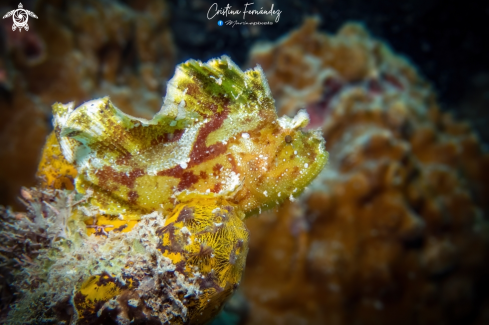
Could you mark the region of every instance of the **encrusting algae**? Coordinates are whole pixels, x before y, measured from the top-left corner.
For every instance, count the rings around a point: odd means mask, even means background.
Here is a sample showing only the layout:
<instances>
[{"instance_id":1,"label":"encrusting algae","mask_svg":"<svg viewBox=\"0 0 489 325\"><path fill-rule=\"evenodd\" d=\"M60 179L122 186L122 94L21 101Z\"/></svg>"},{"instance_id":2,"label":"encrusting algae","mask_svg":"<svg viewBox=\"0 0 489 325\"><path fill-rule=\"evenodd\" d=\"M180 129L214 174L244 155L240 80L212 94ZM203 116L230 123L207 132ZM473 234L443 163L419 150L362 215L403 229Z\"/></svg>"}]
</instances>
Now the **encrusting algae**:
<instances>
[{"instance_id":1,"label":"encrusting algae","mask_svg":"<svg viewBox=\"0 0 489 325\"><path fill-rule=\"evenodd\" d=\"M24 190L23 195L30 212L25 215L2 211L2 220L8 232L21 228L34 232L32 224L49 220L64 226L45 226L44 237L52 238L35 253L18 251L12 248L9 254L26 256L31 264L17 272L32 277L35 272L36 284L30 278L16 281L21 294L9 313L10 323L47 321L86 324L96 324L142 322L200 324L210 320L239 285L248 249L248 232L243 222L245 217L273 207L300 194L308 183L322 170L327 160L323 139L317 131L301 131L310 122L307 113L301 111L293 118L277 118L273 99L261 68L243 72L226 56L204 63L191 60L178 66L174 77L170 80L162 109L150 120L130 116L117 109L108 98L89 101L75 109L73 103L53 105L54 129L45 146L38 173L44 190ZM2 239L7 248L13 245L4 232Z\"/></svg>"}]
</instances>

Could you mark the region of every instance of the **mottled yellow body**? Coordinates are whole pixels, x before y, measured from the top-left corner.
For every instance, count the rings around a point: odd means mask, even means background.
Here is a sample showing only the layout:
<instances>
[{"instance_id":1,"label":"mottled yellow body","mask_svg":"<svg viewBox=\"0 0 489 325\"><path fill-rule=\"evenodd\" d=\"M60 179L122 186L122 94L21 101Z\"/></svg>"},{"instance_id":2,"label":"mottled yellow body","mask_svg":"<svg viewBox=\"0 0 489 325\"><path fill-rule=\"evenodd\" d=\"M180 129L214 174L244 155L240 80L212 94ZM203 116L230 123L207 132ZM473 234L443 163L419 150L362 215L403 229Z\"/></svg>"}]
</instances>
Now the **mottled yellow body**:
<instances>
[{"instance_id":1,"label":"mottled yellow body","mask_svg":"<svg viewBox=\"0 0 489 325\"><path fill-rule=\"evenodd\" d=\"M88 301L92 302L100 301L104 301L110 299L120 293L121 289L117 287L117 286L114 282L110 281L110 277L106 275L102 276L92 276L83 284L79 290L79 292L88 297ZM108 282L102 282L104 279Z\"/></svg>"},{"instance_id":2,"label":"mottled yellow body","mask_svg":"<svg viewBox=\"0 0 489 325\"><path fill-rule=\"evenodd\" d=\"M308 115L301 111L293 119L285 116L278 119L268 85L260 68L242 72L227 56L204 63L192 60L178 66L175 75L169 83L166 99L161 110L152 120L138 119L122 113L106 98L90 101L75 109L73 104L54 104L53 109L55 131L48 140L39 169L45 186L59 188L59 179L72 176L77 193L93 193L86 204L100 213L85 220L89 234L106 234L111 231L129 232L142 216L156 211L167 217L164 228L158 230L161 253L176 265L176 270L190 278L200 273L199 283L201 291L198 301L188 300L190 322L204 322L217 312L225 300L239 284L248 248L248 233L242 221L246 216L268 209L287 199L298 195L326 164L327 154L324 150L324 141L319 133L301 131L308 123ZM102 292L112 292L108 286L95 288L92 283L78 291L84 299L92 301ZM79 304L86 315L89 304Z\"/></svg>"},{"instance_id":3,"label":"mottled yellow body","mask_svg":"<svg viewBox=\"0 0 489 325\"><path fill-rule=\"evenodd\" d=\"M260 68L243 72L224 56L204 64L196 61L189 61L179 66L174 77L170 82L165 103L160 112L151 120L138 119L125 114L113 106L108 98L90 101L75 109L72 104L65 105L57 104L53 106L56 135L66 160L76 165L80 176L76 178L76 190L83 194L89 187L95 191L91 202L107 214L129 217L157 211L169 214L177 203L174 196L183 191L205 194L210 192L222 195L232 195L231 202L237 204L246 215L259 212L260 208L270 208L291 195L298 195L309 181L316 176L323 167L327 159L322 138L313 132L305 133L300 129L308 124L307 114L299 113L293 120L287 117L277 118L273 100Z\"/></svg>"},{"instance_id":4,"label":"mottled yellow body","mask_svg":"<svg viewBox=\"0 0 489 325\"><path fill-rule=\"evenodd\" d=\"M119 295L122 291L132 289L132 280L128 279L127 283L123 285L107 274L102 274L104 275L91 276L80 286L74 299L75 306L80 312L80 321L84 323L87 322L86 315L96 314L97 304L103 303Z\"/></svg>"},{"instance_id":5,"label":"mottled yellow body","mask_svg":"<svg viewBox=\"0 0 489 325\"><path fill-rule=\"evenodd\" d=\"M43 149L43 154L39 166L37 176L43 187L49 187L59 189L66 189L70 190L74 189L73 182L77 175L77 171L75 166L67 161L62 154L60 147L54 132L52 132L48 137L45 145Z\"/></svg>"}]
</instances>

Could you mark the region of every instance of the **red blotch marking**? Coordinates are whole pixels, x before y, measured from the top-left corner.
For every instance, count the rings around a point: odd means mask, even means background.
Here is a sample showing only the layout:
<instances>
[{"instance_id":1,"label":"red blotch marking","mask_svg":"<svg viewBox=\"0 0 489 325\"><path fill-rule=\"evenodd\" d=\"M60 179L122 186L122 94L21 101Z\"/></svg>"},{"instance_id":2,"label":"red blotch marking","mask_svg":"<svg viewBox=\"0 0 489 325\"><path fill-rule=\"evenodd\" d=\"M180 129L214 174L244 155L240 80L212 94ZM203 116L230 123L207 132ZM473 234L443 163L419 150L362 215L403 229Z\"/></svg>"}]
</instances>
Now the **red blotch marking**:
<instances>
[{"instance_id":1,"label":"red blotch marking","mask_svg":"<svg viewBox=\"0 0 489 325\"><path fill-rule=\"evenodd\" d=\"M116 159L116 165L129 165L130 160L132 159L132 154L130 153L128 153L124 155L123 156Z\"/></svg>"},{"instance_id":2,"label":"red blotch marking","mask_svg":"<svg viewBox=\"0 0 489 325\"><path fill-rule=\"evenodd\" d=\"M223 166L224 165L222 165L218 163L219 164L216 164L213 168L213 172L214 170L213 174L214 176L218 176L219 175L221 170Z\"/></svg>"},{"instance_id":3,"label":"red blotch marking","mask_svg":"<svg viewBox=\"0 0 489 325\"><path fill-rule=\"evenodd\" d=\"M316 160L317 155L316 151L316 147L313 145L307 142L304 142L303 144L305 151L309 153L308 156L309 161L312 163Z\"/></svg>"},{"instance_id":4,"label":"red blotch marking","mask_svg":"<svg viewBox=\"0 0 489 325\"><path fill-rule=\"evenodd\" d=\"M310 153L309 160L310 158L311 163L314 163L316 159L317 155L316 150L313 149L315 148L311 148Z\"/></svg>"},{"instance_id":5,"label":"red blotch marking","mask_svg":"<svg viewBox=\"0 0 489 325\"><path fill-rule=\"evenodd\" d=\"M155 146L162 143L169 143L179 141L184 132L184 130L178 130L173 133L166 133L157 137L157 138L152 140L151 143L152 146Z\"/></svg>"},{"instance_id":6,"label":"red blotch marking","mask_svg":"<svg viewBox=\"0 0 489 325\"><path fill-rule=\"evenodd\" d=\"M182 176L177 188L180 192L181 191L188 188L192 185L199 181L199 177L196 175L192 173L194 172L184 172L182 175Z\"/></svg>"},{"instance_id":7,"label":"red blotch marking","mask_svg":"<svg viewBox=\"0 0 489 325\"><path fill-rule=\"evenodd\" d=\"M216 193L217 193L222 189L222 185L219 181L218 184L217 182L212 190L211 188L211 192Z\"/></svg>"},{"instance_id":8,"label":"red blotch marking","mask_svg":"<svg viewBox=\"0 0 489 325\"><path fill-rule=\"evenodd\" d=\"M181 177L183 170L180 165L178 165L170 169L162 171L160 171L156 174L159 176L169 176L177 178Z\"/></svg>"},{"instance_id":9,"label":"red blotch marking","mask_svg":"<svg viewBox=\"0 0 489 325\"><path fill-rule=\"evenodd\" d=\"M211 132L216 130L220 128L228 115L228 108L222 113L216 115L211 121L206 124L201 128L197 137L190 155L190 159L189 166L190 167L200 164L205 161L212 159L226 152L227 146L220 142L207 147L205 143L208 136Z\"/></svg>"},{"instance_id":10,"label":"red blotch marking","mask_svg":"<svg viewBox=\"0 0 489 325\"><path fill-rule=\"evenodd\" d=\"M135 191L129 191L128 194L128 200L131 204L135 204L139 196L137 192Z\"/></svg>"},{"instance_id":11,"label":"red blotch marking","mask_svg":"<svg viewBox=\"0 0 489 325\"><path fill-rule=\"evenodd\" d=\"M210 160L226 152L228 146L221 143L217 143L207 147L205 143L208 136L211 132L220 128L228 115L228 109L219 114L216 114L213 119L204 125L200 130L197 136L190 155L190 161L188 165L188 168L198 165L208 160ZM184 171L179 165L167 170L158 172L158 176L169 176L181 179L176 189L180 191L188 188L199 181L199 176L190 171ZM204 171L204 178L201 171L200 175L203 179L208 178ZM219 183L214 189L221 186ZM216 168L217 165L213 167ZM218 164L221 167L223 166Z\"/></svg>"},{"instance_id":12,"label":"red blotch marking","mask_svg":"<svg viewBox=\"0 0 489 325\"><path fill-rule=\"evenodd\" d=\"M294 166L291 172L291 175L294 177L299 177L300 175L300 171L299 167L295 166Z\"/></svg>"},{"instance_id":13,"label":"red blotch marking","mask_svg":"<svg viewBox=\"0 0 489 325\"><path fill-rule=\"evenodd\" d=\"M277 137L281 132L281 129L279 127L275 126L274 126L272 130L272 135Z\"/></svg>"},{"instance_id":14,"label":"red blotch marking","mask_svg":"<svg viewBox=\"0 0 489 325\"><path fill-rule=\"evenodd\" d=\"M186 85L187 90L187 94L192 97L198 98L198 93L200 90L199 86L197 84L193 83L190 83Z\"/></svg>"},{"instance_id":15,"label":"red blotch marking","mask_svg":"<svg viewBox=\"0 0 489 325\"><path fill-rule=\"evenodd\" d=\"M206 180L208 176L206 172L204 171L200 171L200 176L199 174L200 178L201 178L205 180Z\"/></svg>"},{"instance_id":16,"label":"red blotch marking","mask_svg":"<svg viewBox=\"0 0 489 325\"><path fill-rule=\"evenodd\" d=\"M211 103L208 107L214 114L218 114L217 113L219 106L217 104L213 103Z\"/></svg>"},{"instance_id":17,"label":"red blotch marking","mask_svg":"<svg viewBox=\"0 0 489 325\"><path fill-rule=\"evenodd\" d=\"M169 176L177 178L181 179L180 180L179 184L177 186L177 190L181 191L185 189L187 189L194 184L198 182L199 178L200 177L192 173L194 172L188 171L184 171L180 165L177 165L177 166L168 170L158 172L157 175L160 176Z\"/></svg>"},{"instance_id":18,"label":"red blotch marking","mask_svg":"<svg viewBox=\"0 0 489 325\"><path fill-rule=\"evenodd\" d=\"M110 186L110 183L116 183L124 185L129 188L133 188L135 184L136 179L141 176L146 175L142 169L135 169L128 173L115 171L112 167L108 166L104 166L103 168L96 171L95 174L100 180L100 186L105 187Z\"/></svg>"},{"instance_id":19,"label":"red blotch marking","mask_svg":"<svg viewBox=\"0 0 489 325\"><path fill-rule=\"evenodd\" d=\"M228 159L228 160L230 163L232 167L232 171L234 171L237 175L238 173L237 164L233 156L231 155L227 155Z\"/></svg>"}]
</instances>

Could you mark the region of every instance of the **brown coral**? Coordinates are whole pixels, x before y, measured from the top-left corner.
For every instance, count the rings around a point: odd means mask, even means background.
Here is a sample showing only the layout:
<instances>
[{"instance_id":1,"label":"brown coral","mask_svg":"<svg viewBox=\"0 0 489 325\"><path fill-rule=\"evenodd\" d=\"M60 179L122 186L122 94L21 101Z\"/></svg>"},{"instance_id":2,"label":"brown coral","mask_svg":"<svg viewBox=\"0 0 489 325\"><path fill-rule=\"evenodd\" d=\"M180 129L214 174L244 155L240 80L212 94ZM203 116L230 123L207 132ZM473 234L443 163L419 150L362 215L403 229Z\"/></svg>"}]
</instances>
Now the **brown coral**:
<instances>
[{"instance_id":1,"label":"brown coral","mask_svg":"<svg viewBox=\"0 0 489 325\"><path fill-rule=\"evenodd\" d=\"M286 37L275 43L260 43L253 47L250 54L250 66L260 64L264 69L272 91L277 101L277 109L283 114L289 114L304 106L311 104L324 104L328 101L347 83L354 83L367 80L371 80L369 87L375 92L378 85L377 80L381 77L389 82L393 88L402 88L406 84L424 83L412 66L408 64L404 58L392 54L391 50L383 43L370 37L365 29L359 24L348 23L343 26L336 35L332 35L316 32L320 19L310 18L304 22L302 27L292 32ZM319 119L312 118L312 122L322 123L323 116Z\"/></svg>"},{"instance_id":2,"label":"brown coral","mask_svg":"<svg viewBox=\"0 0 489 325\"><path fill-rule=\"evenodd\" d=\"M308 21L303 27L266 51L255 52L250 60L263 65L282 112L289 113L305 105L313 120L321 125L331 159L330 164L313 183L299 202L286 204L276 212L247 223L250 230L250 250L243 288L251 304L250 324L361 324L448 324L469 323L475 319L485 293L485 262L488 256L487 198L489 194L489 156L468 124L455 121L449 114L441 112L430 88L407 62L395 55L382 43L370 37L366 31L357 25L345 25L335 37L315 32L316 21ZM296 66L311 73L293 74ZM287 65L280 62L283 57L289 57Z\"/></svg>"},{"instance_id":3,"label":"brown coral","mask_svg":"<svg viewBox=\"0 0 489 325\"><path fill-rule=\"evenodd\" d=\"M171 33L168 27L168 6L164 0L152 0L123 4L116 1L71 1L64 3L46 0L37 2L35 8L27 8L42 18L42 23L34 21L29 31L24 33L12 32L10 25L1 25L5 31L5 53L0 53L0 118L1 122L0 147L1 166L0 179L3 204L14 204L21 185L28 186L34 185L33 177L40 154L42 143L49 129L50 107L55 101L80 103L89 99L108 95L114 103L125 112L142 117L151 117L159 108L166 86L166 80L173 73L175 54Z\"/></svg>"}]
</instances>

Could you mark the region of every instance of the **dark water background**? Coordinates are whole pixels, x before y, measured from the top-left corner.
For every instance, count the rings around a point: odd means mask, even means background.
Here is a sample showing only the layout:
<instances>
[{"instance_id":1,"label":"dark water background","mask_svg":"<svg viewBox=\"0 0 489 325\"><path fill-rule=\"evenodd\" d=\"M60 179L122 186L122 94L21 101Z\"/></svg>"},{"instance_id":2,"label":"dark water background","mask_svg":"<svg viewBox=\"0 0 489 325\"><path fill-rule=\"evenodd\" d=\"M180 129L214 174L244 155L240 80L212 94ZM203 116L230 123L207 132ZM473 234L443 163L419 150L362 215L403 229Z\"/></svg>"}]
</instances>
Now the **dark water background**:
<instances>
[{"instance_id":1,"label":"dark water background","mask_svg":"<svg viewBox=\"0 0 489 325\"><path fill-rule=\"evenodd\" d=\"M258 40L275 40L301 24L305 16L318 15L323 19L320 29L333 34L347 21L363 22L374 37L385 40L397 53L405 55L418 67L421 74L434 84L442 109L454 111L459 117L470 119L486 143L489 139L489 132L485 127L489 120L489 52L487 44L489 35L489 1L460 1L426 0L393 1L385 0L343 0L303 1L295 0L271 1L205 1L171 0L171 25L178 51L178 62L191 58L205 60L227 53L239 66L246 63L249 48ZM262 2L264 9L270 8L270 3L275 3L274 9L282 10L279 23L269 26L261 26L259 34L252 34L247 26L237 26L233 28L217 25L218 17L208 21L206 14L209 6L215 2L222 8L228 4L234 8L242 10L244 2L255 3L252 8L258 8Z\"/></svg>"}]
</instances>

